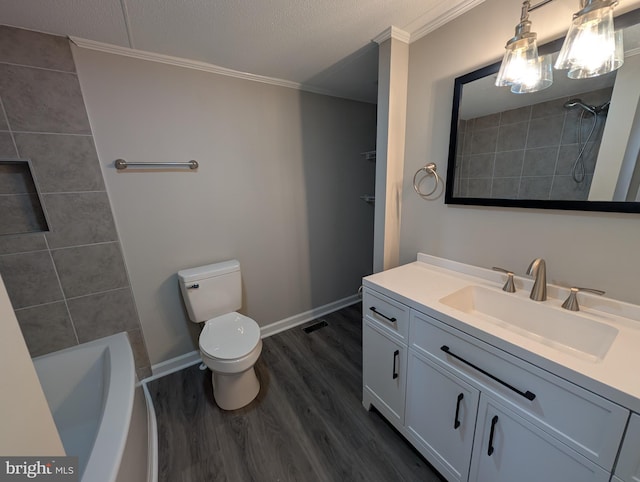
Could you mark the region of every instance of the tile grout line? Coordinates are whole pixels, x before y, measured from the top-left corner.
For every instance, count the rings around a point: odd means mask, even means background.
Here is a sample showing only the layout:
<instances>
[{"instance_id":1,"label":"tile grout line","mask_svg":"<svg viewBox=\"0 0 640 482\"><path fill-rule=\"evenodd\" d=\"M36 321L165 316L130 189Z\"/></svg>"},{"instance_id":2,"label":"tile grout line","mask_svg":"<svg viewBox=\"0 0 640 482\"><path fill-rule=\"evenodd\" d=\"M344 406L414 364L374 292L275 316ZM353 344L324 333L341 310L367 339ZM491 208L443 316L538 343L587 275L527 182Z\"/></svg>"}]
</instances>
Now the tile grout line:
<instances>
[{"instance_id":1,"label":"tile grout line","mask_svg":"<svg viewBox=\"0 0 640 482\"><path fill-rule=\"evenodd\" d=\"M11 125L3 102L1 96L0 98L0 107L1 111L3 114L7 125L8 131L12 141L16 154L17 158L20 158L20 156L16 141L15 140L14 134L11 128Z\"/></svg>"},{"instance_id":2,"label":"tile grout line","mask_svg":"<svg viewBox=\"0 0 640 482\"><path fill-rule=\"evenodd\" d=\"M25 193L9 193L5 194L5 193L0 194L0 198L5 197L27 196L33 196L39 194L36 192L27 192ZM15 233L15 234L22 234L24 233ZM14 235L14 233L11 233L10 234L10 235Z\"/></svg>"},{"instance_id":3,"label":"tile grout line","mask_svg":"<svg viewBox=\"0 0 640 482\"><path fill-rule=\"evenodd\" d=\"M551 200L551 195L553 191L554 186L556 182L557 173L558 165L564 132L565 126L567 125L568 111L563 112L563 120L562 127L560 132L560 136L559 143L557 147L555 164L554 165L554 169L552 175L552 180L550 189L549 193L549 197Z\"/></svg>"},{"instance_id":4,"label":"tile grout line","mask_svg":"<svg viewBox=\"0 0 640 482\"><path fill-rule=\"evenodd\" d=\"M52 253L45 235L44 239L53 267L63 298L63 300L73 331L76 343L76 345L80 344L77 332L68 304L66 295L64 291L58 271L57 267L53 258Z\"/></svg>"},{"instance_id":5,"label":"tile grout line","mask_svg":"<svg viewBox=\"0 0 640 482\"><path fill-rule=\"evenodd\" d=\"M91 243L69 246L59 247L49 248L50 251L59 251L69 249L87 247L92 246L96 246L110 244L115 244L113 243L119 244L119 242L116 238L116 240L98 242L96 243Z\"/></svg>"},{"instance_id":6,"label":"tile grout line","mask_svg":"<svg viewBox=\"0 0 640 482\"><path fill-rule=\"evenodd\" d=\"M60 73L67 74L71 74L77 76L77 71L68 71L43 67L36 66L2 61L0 65L6 65L24 68L30 68L47 71Z\"/></svg>"},{"instance_id":7,"label":"tile grout line","mask_svg":"<svg viewBox=\"0 0 640 482\"><path fill-rule=\"evenodd\" d=\"M24 306L13 310L17 313L17 312L29 309L56 304L64 301L64 298L61 298L61 299L43 303L38 304L34 305Z\"/></svg>"},{"instance_id":8,"label":"tile grout line","mask_svg":"<svg viewBox=\"0 0 640 482\"><path fill-rule=\"evenodd\" d=\"M519 177L520 180L518 184L518 191L516 197L517 199L521 199L520 194L522 186L522 182L524 171L524 165L525 167L527 149L531 125L531 121L533 120L533 109L531 106L529 109L529 117L527 121L527 133L525 137L525 141L524 146L522 164L521 169Z\"/></svg>"},{"instance_id":9,"label":"tile grout line","mask_svg":"<svg viewBox=\"0 0 640 482\"><path fill-rule=\"evenodd\" d=\"M495 176L496 159L498 150L498 146L500 138L500 132L502 125L502 112L499 112L498 123L498 129L496 139L496 143L495 148L493 154L491 175L490 177L489 198L493 198L493 192Z\"/></svg>"},{"instance_id":10,"label":"tile grout line","mask_svg":"<svg viewBox=\"0 0 640 482\"><path fill-rule=\"evenodd\" d=\"M87 194L106 193L106 190L89 190L87 191L61 191L41 192L42 195L55 195L76 194Z\"/></svg>"},{"instance_id":11,"label":"tile grout line","mask_svg":"<svg viewBox=\"0 0 640 482\"><path fill-rule=\"evenodd\" d=\"M27 134L50 135L70 136L83 137L89 137L93 138L93 134L85 134L73 133L57 132L35 131L13 130L12 132L16 134Z\"/></svg>"},{"instance_id":12,"label":"tile grout line","mask_svg":"<svg viewBox=\"0 0 640 482\"><path fill-rule=\"evenodd\" d=\"M56 300L49 302L32 305L22 307L14 310L14 311L18 311L30 309L62 302L66 300L73 300L90 297L91 296L123 290L129 289L128 285L122 287L114 288L106 290L93 292L83 295L68 297L63 297L62 299Z\"/></svg>"},{"instance_id":13,"label":"tile grout line","mask_svg":"<svg viewBox=\"0 0 640 482\"><path fill-rule=\"evenodd\" d=\"M65 298L68 300L74 300L88 297L100 294L109 293L123 290L127 290L131 291L129 286L123 286L121 287L113 288L101 291L94 292L83 295L76 296L72 296Z\"/></svg>"}]
</instances>

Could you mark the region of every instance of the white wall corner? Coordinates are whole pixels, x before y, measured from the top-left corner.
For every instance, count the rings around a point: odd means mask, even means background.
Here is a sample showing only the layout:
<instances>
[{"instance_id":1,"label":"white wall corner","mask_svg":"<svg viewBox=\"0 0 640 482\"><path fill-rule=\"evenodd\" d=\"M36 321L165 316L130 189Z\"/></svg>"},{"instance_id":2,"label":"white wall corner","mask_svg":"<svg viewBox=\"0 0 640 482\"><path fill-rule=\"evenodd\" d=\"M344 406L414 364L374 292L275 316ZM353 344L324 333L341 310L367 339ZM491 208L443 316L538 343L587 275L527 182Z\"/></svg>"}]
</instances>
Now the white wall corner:
<instances>
[{"instance_id":1,"label":"white wall corner","mask_svg":"<svg viewBox=\"0 0 640 482\"><path fill-rule=\"evenodd\" d=\"M400 226L402 206L402 191L404 168L404 154L408 84L409 44L401 41L391 41L380 45L379 56L378 111L376 177L376 196L374 234L374 272L392 268L399 264L400 244Z\"/></svg>"},{"instance_id":2,"label":"white wall corner","mask_svg":"<svg viewBox=\"0 0 640 482\"><path fill-rule=\"evenodd\" d=\"M395 26L391 26L372 39L374 43L380 44L387 40L392 38L401 41L405 43L409 43L410 39L410 33Z\"/></svg>"}]
</instances>

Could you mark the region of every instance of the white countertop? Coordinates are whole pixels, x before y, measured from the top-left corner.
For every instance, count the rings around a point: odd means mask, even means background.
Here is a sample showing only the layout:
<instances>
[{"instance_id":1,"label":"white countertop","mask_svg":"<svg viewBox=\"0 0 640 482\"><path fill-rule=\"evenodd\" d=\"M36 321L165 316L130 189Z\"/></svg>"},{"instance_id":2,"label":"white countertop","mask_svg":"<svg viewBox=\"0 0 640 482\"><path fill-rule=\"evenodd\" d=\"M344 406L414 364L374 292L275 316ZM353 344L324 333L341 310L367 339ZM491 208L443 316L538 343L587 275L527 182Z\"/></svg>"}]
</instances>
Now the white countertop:
<instances>
[{"instance_id":1,"label":"white countertop","mask_svg":"<svg viewBox=\"0 0 640 482\"><path fill-rule=\"evenodd\" d=\"M580 309L579 315L592 318L615 327L619 332L608 351L602 360L593 360L573 355L544 344L525 334L512 331L473 314L460 311L439 301L444 297L472 284L500 290L507 276L489 269L481 268L423 254L418 254L418 261L366 277L363 281L364 285L394 298L415 309L466 333L602 396L640 414L640 307L609 298L579 293ZM568 295L569 289L548 284L548 301L538 302L528 299L533 280L515 276L516 292L507 295L521 297L524 303L544 303L553 309L563 310L561 304Z\"/></svg>"}]
</instances>

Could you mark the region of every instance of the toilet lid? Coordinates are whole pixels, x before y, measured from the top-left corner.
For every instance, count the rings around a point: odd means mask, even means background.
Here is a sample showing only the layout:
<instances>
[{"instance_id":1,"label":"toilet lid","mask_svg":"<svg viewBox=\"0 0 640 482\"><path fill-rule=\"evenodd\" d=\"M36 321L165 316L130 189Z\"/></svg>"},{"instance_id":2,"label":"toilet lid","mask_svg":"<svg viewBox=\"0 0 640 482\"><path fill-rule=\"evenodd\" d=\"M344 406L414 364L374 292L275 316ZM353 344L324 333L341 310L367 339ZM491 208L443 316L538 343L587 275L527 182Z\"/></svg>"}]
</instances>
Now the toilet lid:
<instances>
[{"instance_id":1,"label":"toilet lid","mask_svg":"<svg viewBox=\"0 0 640 482\"><path fill-rule=\"evenodd\" d=\"M243 315L234 312L210 319L206 322L199 338L199 345L201 350L208 355L215 358L229 360L243 357L250 353L256 346L260 338L260 329L256 322L252 319Z\"/></svg>"}]
</instances>

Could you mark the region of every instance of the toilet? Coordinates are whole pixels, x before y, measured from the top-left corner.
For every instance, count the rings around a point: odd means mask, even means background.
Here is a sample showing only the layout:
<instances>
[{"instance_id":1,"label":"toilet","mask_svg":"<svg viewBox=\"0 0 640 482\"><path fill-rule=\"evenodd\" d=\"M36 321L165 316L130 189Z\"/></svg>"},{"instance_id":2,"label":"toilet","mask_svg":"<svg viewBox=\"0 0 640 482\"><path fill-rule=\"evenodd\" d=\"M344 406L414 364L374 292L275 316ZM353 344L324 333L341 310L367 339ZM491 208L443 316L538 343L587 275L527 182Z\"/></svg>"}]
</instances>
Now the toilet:
<instances>
[{"instance_id":1,"label":"toilet","mask_svg":"<svg viewBox=\"0 0 640 482\"><path fill-rule=\"evenodd\" d=\"M236 260L227 261L179 271L178 275L182 294L191 321L198 323L205 322L199 338L199 347L204 364L212 371L213 393L217 405L224 410L236 410L248 404L259 394L260 385L255 373L254 366L260 355L262 347L259 325L252 319L236 312L242 306L242 297L240 263Z\"/></svg>"}]
</instances>

